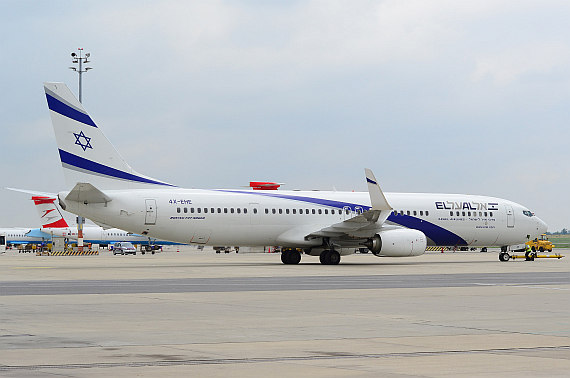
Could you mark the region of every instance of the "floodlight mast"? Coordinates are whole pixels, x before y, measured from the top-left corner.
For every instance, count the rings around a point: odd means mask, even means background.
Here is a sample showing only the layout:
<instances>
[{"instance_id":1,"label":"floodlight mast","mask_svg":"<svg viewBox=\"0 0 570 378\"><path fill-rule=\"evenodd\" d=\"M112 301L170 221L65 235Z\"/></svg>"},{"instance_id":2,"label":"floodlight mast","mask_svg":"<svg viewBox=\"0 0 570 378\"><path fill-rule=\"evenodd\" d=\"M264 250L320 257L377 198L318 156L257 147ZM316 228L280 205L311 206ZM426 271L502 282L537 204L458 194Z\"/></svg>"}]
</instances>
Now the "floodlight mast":
<instances>
[{"instance_id":1,"label":"floodlight mast","mask_svg":"<svg viewBox=\"0 0 570 378\"><path fill-rule=\"evenodd\" d=\"M78 68L74 67L68 67L79 74L79 102L82 103L82 74L86 72L91 69L91 67L87 67L83 70L83 65L89 62L90 53L86 53L83 57L83 48L78 48L79 54L77 54L74 52L71 53L72 63L78 64ZM77 245L78 251L83 252L83 224L85 223L85 219L81 216L78 216L77 219L78 241Z\"/></svg>"}]
</instances>

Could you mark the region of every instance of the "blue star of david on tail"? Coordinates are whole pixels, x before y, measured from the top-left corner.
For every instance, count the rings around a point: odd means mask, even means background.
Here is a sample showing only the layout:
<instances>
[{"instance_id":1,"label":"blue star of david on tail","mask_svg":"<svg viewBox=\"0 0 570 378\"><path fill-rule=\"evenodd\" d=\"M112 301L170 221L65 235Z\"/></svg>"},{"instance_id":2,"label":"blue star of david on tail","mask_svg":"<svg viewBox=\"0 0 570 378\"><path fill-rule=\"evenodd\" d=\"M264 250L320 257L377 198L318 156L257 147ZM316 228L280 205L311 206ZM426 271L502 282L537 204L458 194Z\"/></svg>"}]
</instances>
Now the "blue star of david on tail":
<instances>
[{"instance_id":1,"label":"blue star of david on tail","mask_svg":"<svg viewBox=\"0 0 570 378\"><path fill-rule=\"evenodd\" d=\"M75 138L76 136L76 142L74 143L82 147L85 152L87 148L91 148L92 150L92 147L90 143L91 138L84 135L83 131L82 131L78 134L79 133L74 133ZM85 141L84 143L80 142L82 137Z\"/></svg>"}]
</instances>

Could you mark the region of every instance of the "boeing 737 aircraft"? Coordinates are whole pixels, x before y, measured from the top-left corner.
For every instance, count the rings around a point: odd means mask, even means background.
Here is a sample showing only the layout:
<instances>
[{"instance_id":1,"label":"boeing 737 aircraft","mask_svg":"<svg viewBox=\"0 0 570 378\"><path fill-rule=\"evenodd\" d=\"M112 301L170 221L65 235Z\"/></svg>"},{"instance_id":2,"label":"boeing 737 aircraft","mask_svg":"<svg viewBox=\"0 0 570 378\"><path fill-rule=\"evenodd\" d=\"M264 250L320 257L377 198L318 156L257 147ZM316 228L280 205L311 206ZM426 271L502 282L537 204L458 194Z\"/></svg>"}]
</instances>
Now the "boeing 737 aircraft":
<instances>
[{"instance_id":1,"label":"boeing 737 aircraft","mask_svg":"<svg viewBox=\"0 0 570 378\"><path fill-rule=\"evenodd\" d=\"M383 193L371 171L365 169L368 192L290 191L264 192L249 190L212 190L184 189L137 173L123 159L64 83L45 83L44 87L66 180L73 188L58 194L59 202L63 209L95 221L143 235L182 243L253 246L279 245L283 247L282 262L286 264L299 264L302 253L320 257L321 264L338 264L342 255L354 253L355 248L367 247L377 256L417 256L425 253L426 245L445 246L501 246L500 260L509 259L507 247L536 237L547 230L546 224L525 207L511 201L492 197L458 194L429 194Z\"/></svg>"}]
</instances>

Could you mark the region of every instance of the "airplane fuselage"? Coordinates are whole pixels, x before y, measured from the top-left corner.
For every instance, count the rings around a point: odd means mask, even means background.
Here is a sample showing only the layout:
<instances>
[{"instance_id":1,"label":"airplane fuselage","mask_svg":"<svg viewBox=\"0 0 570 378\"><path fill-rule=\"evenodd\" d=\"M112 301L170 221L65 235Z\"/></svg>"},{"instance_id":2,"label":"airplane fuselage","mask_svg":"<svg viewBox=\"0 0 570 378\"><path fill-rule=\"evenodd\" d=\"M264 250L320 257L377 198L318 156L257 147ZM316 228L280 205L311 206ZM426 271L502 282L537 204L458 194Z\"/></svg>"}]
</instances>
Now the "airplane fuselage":
<instances>
[{"instance_id":1,"label":"airplane fuselage","mask_svg":"<svg viewBox=\"0 0 570 378\"><path fill-rule=\"evenodd\" d=\"M68 192L63 192L58 196L68 210L98 222L108 224L135 233L176 242L212 245L240 245L255 246L278 245L301 248L315 247L322 244L322 240L317 238L305 238L311 231L344 221L371 208L370 199L368 192L284 191L260 192L256 191L179 189L162 189L106 190L105 194L112 200L105 203L83 203L65 200ZM383 227L395 226L418 230L426 234L428 245L447 246L504 246L522 243L545 232L546 225L523 206L510 201L493 197L453 194L384 193L393 210ZM355 239L353 245L347 243L344 247L358 247L362 241Z\"/></svg>"}]
</instances>

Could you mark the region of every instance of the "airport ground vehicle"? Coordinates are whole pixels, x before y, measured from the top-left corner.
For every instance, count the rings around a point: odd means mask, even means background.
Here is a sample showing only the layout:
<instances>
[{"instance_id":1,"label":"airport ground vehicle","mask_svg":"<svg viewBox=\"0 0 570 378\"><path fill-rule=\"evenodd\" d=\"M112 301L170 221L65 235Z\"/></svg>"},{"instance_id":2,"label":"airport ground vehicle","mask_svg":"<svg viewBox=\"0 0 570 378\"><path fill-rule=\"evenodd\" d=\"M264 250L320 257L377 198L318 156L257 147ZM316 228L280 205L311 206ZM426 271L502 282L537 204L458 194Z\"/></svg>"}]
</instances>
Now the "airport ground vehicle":
<instances>
[{"instance_id":1,"label":"airport ground vehicle","mask_svg":"<svg viewBox=\"0 0 570 378\"><path fill-rule=\"evenodd\" d=\"M131 242L118 242L114 244L113 249L113 253L114 255L119 254L123 254L121 255L127 254L131 254L136 255L136 249Z\"/></svg>"},{"instance_id":2,"label":"airport ground vehicle","mask_svg":"<svg viewBox=\"0 0 570 378\"><path fill-rule=\"evenodd\" d=\"M532 251L534 252L538 251L542 252L547 251L551 252L555 246L552 242L549 241L546 235L547 234L541 234L540 238L536 238L524 244L530 246Z\"/></svg>"}]
</instances>

